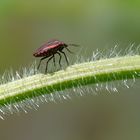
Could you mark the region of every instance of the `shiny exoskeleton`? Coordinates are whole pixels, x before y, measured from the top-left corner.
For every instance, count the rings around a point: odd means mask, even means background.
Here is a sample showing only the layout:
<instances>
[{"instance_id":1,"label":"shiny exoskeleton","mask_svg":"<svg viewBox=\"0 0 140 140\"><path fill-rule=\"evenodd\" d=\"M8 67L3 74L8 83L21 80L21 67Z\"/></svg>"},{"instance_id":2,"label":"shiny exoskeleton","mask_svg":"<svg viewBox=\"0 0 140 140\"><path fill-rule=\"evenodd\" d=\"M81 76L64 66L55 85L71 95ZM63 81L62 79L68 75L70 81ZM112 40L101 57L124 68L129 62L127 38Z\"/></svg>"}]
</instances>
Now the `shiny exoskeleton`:
<instances>
[{"instance_id":1,"label":"shiny exoskeleton","mask_svg":"<svg viewBox=\"0 0 140 140\"><path fill-rule=\"evenodd\" d=\"M79 46L75 44L67 44L61 41L57 40L52 40L44 44L38 49L36 51L33 55L36 57L42 57L40 60L39 64L37 68L38 69L39 69L42 61L43 60L47 58L48 58L46 65L45 73L47 72L48 62L52 59L53 59L54 65L55 67L55 54L58 54L60 58L59 61L60 68L62 66L61 63L61 58L62 58L61 54L63 54L66 60L68 66L69 64L69 63L66 55L64 51L63 53L63 49L66 48L71 54L72 52L66 47L71 46Z\"/></svg>"}]
</instances>

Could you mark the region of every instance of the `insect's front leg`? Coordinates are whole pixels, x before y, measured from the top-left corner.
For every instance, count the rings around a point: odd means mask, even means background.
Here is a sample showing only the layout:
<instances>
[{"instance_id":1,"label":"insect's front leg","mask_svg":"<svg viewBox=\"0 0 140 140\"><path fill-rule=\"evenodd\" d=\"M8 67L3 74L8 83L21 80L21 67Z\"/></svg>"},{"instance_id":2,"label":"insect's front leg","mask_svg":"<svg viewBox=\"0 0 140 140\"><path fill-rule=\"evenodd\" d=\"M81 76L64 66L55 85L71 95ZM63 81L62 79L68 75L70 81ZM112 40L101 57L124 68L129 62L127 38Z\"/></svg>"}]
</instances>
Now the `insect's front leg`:
<instances>
[{"instance_id":1,"label":"insect's front leg","mask_svg":"<svg viewBox=\"0 0 140 140\"><path fill-rule=\"evenodd\" d=\"M60 52L63 53L64 56L67 63L68 66L69 64L69 62L67 57L65 53L61 50Z\"/></svg>"},{"instance_id":2,"label":"insect's front leg","mask_svg":"<svg viewBox=\"0 0 140 140\"><path fill-rule=\"evenodd\" d=\"M71 52L66 46L66 50L71 53L73 54L72 50Z\"/></svg>"}]
</instances>

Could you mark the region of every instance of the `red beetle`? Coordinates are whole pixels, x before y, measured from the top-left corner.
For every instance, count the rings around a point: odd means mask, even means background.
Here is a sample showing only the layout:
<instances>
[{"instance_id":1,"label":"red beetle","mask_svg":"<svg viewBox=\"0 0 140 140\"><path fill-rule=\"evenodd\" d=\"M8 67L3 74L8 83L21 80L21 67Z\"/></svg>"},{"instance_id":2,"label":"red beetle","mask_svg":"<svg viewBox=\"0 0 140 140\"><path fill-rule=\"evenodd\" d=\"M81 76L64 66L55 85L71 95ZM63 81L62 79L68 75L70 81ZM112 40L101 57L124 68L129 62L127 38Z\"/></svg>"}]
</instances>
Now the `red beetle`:
<instances>
[{"instance_id":1,"label":"red beetle","mask_svg":"<svg viewBox=\"0 0 140 140\"><path fill-rule=\"evenodd\" d=\"M66 60L68 66L69 64L69 63L66 55L64 51L63 53L63 49L66 48L68 52L69 51L71 54L72 52L66 47L71 46L78 46L80 45L72 44L67 44L61 41L57 40L52 40L44 44L38 49L36 51L33 55L36 57L42 57L40 60L39 64L37 68L38 70L40 67L42 59L43 60L47 58L49 58L47 61L46 65L45 74L47 71L48 63L53 57L54 67L55 65L55 54L58 54L60 58L59 60L59 64L61 68L61 58L62 58L61 54L63 54Z\"/></svg>"}]
</instances>

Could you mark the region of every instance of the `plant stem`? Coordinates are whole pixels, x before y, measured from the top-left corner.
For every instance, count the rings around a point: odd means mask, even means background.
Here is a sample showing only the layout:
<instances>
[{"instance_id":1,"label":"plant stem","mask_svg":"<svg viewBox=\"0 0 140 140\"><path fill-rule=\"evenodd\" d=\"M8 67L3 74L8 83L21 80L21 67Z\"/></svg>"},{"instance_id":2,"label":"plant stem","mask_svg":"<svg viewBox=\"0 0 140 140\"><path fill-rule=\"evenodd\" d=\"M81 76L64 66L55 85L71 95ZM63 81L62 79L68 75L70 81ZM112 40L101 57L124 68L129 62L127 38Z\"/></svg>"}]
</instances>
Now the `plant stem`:
<instances>
[{"instance_id":1,"label":"plant stem","mask_svg":"<svg viewBox=\"0 0 140 140\"><path fill-rule=\"evenodd\" d=\"M68 67L64 70L61 70L52 74L38 74L31 76L26 77L19 80L18 80L1 85L0 86L0 105L2 106L21 101L25 100L30 98L31 99L38 96L46 94L54 93L55 95L55 91L61 91L70 88L87 85L89 84L93 84L118 80L128 79L139 78L140 76L140 58L139 54L134 56L130 56L118 57L108 59L104 59L96 61L85 62L80 64L76 64Z\"/></svg>"}]
</instances>

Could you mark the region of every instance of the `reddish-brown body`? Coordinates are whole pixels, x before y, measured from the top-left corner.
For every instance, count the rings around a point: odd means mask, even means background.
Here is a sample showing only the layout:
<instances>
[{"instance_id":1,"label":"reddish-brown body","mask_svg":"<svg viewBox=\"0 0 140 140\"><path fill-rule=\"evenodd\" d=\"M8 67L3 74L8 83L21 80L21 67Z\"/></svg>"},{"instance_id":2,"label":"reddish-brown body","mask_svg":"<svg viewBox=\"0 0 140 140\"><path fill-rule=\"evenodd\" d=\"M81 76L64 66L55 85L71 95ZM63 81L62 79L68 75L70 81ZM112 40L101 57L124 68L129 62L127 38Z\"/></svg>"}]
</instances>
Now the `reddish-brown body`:
<instances>
[{"instance_id":1,"label":"reddish-brown body","mask_svg":"<svg viewBox=\"0 0 140 140\"><path fill-rule=\"evenodd\" d=\"M69 46L68 45L61 41L55 40L53 40L44 44L38 49L36 51L33 55L36 57L44 57L44 56L48 57L53 55L59 51L62 51L65 47Z\"/></svg>"},{"instance_id":2,"label":"reddish-brown body","mask_svg":"<svg viewBox=\"0 0 140 140\"><path fill-rule=\"evenodd\" d=\"M69 64L66 54L63 52L64 47L65 48L70 52L72 52L67 48L69 45L73 46L77 46L79 45L71 44L65 44L64 42L57 40L53 40L51 41L50 41L44 44L38 49L37 49L33 55L36 57L42 57L40 60L39 64L37 68L38 70L40 66L42 60L47 58L50 57L47 62L46 68L45 72L47 72L48 61L49 62L53 57L54 64L55 66L55 56L53 55L58 54L60 56L59 63L61 67L61 56L62 58L61 54L63 54L66 60L67 64Z\"/></svg>"}]
</instances>

